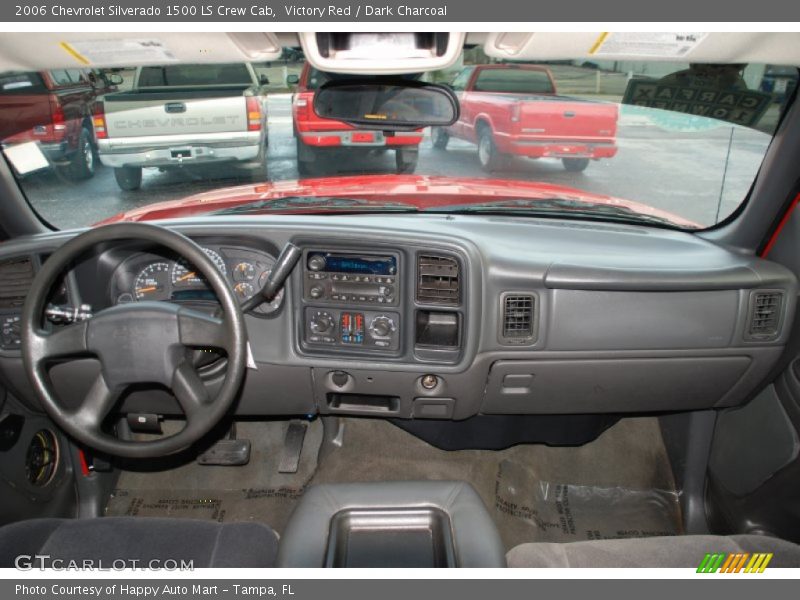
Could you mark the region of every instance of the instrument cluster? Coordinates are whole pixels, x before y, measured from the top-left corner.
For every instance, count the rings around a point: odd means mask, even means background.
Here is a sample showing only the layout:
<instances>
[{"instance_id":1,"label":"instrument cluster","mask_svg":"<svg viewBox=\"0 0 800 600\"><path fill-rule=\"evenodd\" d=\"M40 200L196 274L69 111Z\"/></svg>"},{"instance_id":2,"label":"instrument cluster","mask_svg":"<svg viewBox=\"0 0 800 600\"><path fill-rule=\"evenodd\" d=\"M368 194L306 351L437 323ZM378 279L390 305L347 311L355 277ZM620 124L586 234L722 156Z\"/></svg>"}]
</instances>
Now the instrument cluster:
<instances>
[{"instance_id":1,"label":"instrument cluster","mask_svg":"<svg viewBox=\"0 0 800 600\"><path fill-rule=\"evenodd\" d=\"M113 304L146 301L165 301L183 303L208 303L217 301L216 295L200 272L183 258L150 253L137 253L123 261L115 271L110 291ZM225 276L240 302L246 301L262 288L276 260L266 253L246 248L223 246L204 246L203 250L218 270ZM282 305L284 294L282 289L275 299L258 307L255 312L263 314L275 313Z\"/></svg>"}]
</instances>

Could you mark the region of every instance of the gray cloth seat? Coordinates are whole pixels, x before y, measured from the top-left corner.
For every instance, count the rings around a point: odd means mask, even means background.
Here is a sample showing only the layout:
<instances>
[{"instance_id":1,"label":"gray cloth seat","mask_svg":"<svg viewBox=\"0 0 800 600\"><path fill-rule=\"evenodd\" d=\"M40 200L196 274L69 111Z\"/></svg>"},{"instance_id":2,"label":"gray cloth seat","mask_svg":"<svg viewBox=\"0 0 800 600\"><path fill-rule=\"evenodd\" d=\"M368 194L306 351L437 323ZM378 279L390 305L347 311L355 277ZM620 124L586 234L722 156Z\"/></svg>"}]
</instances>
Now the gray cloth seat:
<instances>
[{"instance_id":1,"label":"gray cloth seat","mask_svg":"<svg viewBox=\"0 0 800 600\"><path fill-rule=\"evenodd\" d=\"M14 567L17 556L49 555L51 559L66 561L102 561L103 567L111 567L115 560L139 561L140 566L159 560L162 568L165 560L192 562L195 568L210 567L244 567L253 568L274 566L279 536L270 528L260 523L221 523L188 519L141 518L129 517L104 517L89 519L35 519L18 522L0 527L0 567Z\"/></svg>"},{"instance_id":2,"label":"gray cloth seat","mask_svg":"<svg viewBox=\"0 0 800 600\"><path fill-rule=\"evenodd\" d=\"M774 553L768 567L800 567L800 546L777 538L760 535L715 536L711 535L680 536L586 541L566 543L526 543L515 547L506 555L509 567L538 568L579 567L590 568L619 567L633 567L698 568L706 553Z\"/></svg>"}]
</instances>

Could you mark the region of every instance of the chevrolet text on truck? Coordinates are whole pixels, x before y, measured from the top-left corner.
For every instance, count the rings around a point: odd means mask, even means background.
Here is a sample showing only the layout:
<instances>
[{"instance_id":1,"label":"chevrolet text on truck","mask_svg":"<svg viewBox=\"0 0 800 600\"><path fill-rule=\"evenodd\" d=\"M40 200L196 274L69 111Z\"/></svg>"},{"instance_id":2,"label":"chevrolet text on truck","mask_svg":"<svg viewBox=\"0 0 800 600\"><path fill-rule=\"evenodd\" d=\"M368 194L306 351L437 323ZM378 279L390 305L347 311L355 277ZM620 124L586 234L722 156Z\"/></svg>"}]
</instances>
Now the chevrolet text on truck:
<instances>
[{"instance_id":1,"label":"chevrolet text on truck","mask_svg":"<svg viewBox=\"0 0 800 600\"><path fill-rule=\"evenodd\" d=\"M107 95L97 107L93 120L100 160L105 166L113 167L117 183L123 190L132 191L141 187L143 167L166 169L204 163L236 162L262 176L265 171L265 157L267 148L265 79L258 77L252 65L245 62L213 65L195 65L143 66L136 69L132 90Z\"/></svg>"},{"instance_id":2,"label":"chevrolet text on truck","mask_svg":"<svg viewBox=\"0 0 800 600\"><path fill-rule=\"evenodd\" d=\"M502 167L505 158L512 155L534 158L560 158L568 171L583 171L591 160L614 157L617 152L616 140L618 109L615 104L563 97L557 94L555 82L549 68L538 65L500 64L488 64L463 68L453 80L452 87L459 97L461 111L459 120L450 127L432 129L433 147L442 150L446 148L451 137L465 140L477 144L479 161L486 171L495 171Z\"/></svg>"}]
</instances>

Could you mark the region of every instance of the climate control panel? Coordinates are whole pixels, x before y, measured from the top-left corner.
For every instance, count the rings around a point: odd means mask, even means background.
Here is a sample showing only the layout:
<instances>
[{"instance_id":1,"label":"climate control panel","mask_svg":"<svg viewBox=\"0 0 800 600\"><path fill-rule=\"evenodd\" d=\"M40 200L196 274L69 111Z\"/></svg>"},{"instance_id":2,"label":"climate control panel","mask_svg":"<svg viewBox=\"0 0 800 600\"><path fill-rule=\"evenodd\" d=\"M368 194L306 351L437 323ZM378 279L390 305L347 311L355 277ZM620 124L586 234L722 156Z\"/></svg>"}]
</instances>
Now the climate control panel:
<instances>
[{"instance_id":1,"label":"climate control panel","mask_svg":"<svg viewBox=\"0 0 800 600\"><path fill-rule=\"evenodd\" d=\"M306 307L304 317L304 340L306 344L314 347L361 348L377 350L395 351L399 349L400 315L394 312L388 312L353 309L337 309L325 307Z\"/></svg>"}]
</instances>

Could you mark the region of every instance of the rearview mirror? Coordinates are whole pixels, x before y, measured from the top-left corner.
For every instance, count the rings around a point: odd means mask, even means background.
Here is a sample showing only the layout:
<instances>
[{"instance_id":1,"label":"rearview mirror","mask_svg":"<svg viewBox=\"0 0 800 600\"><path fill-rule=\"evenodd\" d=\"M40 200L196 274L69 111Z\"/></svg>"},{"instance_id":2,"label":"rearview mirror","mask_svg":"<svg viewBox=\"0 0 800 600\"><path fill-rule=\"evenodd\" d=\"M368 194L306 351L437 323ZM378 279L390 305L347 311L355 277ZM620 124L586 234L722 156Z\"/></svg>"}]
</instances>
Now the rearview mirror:
<instances>
[{"instance_id":1,"label":"rearview mirror","mask_svg":"<svg viewBox=\"0 0 800 600\"><path fill-rule=\"evenodd\" d=\"M124 80L122 76L116 73L112 73L107 75L107 80L110 85L119 85L123 84Z\"/></svg>"},{"instance_id":2,"label":"rearview mirror","mask_svg":"<svg viewBox=\"0 0 800 600\"><path fill-rule=\"evenodd\" d=\"M314 110L319 117L337 120L369 129L384 130L394 130L415 129L430 126L449 126L459 118L459 103L453 92L444 86L412 80L396 80L385 82L366 82L359 80L332 80L319 88L314 97Z\"/></svg>"}]
</instances>

